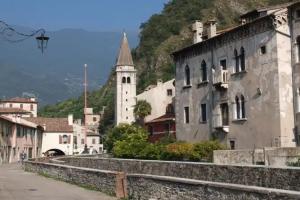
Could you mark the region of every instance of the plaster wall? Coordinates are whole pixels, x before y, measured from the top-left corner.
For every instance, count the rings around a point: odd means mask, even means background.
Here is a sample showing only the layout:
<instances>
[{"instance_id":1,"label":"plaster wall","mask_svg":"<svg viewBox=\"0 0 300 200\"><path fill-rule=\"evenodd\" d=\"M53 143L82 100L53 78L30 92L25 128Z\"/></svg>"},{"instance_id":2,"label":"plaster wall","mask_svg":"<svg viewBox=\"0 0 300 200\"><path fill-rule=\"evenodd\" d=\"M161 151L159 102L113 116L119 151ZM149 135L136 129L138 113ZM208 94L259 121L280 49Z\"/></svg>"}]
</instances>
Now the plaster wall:
<instances>
[{"instance_id":1,"label":"plaster wall","mask_svg":"<svg viewBox=\"0 0 300 200\"><path fill-rule=\"evenodd\" d=\"M166 113L166 109L169 104L172 104L173 99L175 95L175 92L174 79L173 79L164 83L160 82L158 82L156 86L138 95L137 96L137 101L140 100L145 100L151 105L152 111L151 109L151 114L146 117L145 120L147 122L164 115ZM172 94L168 96L167 90L172 90Z\"/></svg>"},{"instance_id":2,"label":"plaster wall","mask_svg":"<svg viewBox=\"0 0 300 200\"><path fill-rule=\"evenodd\" d=\"M121 123L126 123L130 124L135 121L134 115L133 113L134 107L136 103L136 71L134 67L128 66L118 66L116 70L116 89L115 118L116 125L120 124ZM122 83L122 81L123 77L128 78L130 78L130 83Z\"/></svg>"},{"instance_id":3,"label":"plaster wall","mask_svg":"<svg viewBox=\"0 0 300 200\"><path fill-rule=\"evenodd\" d=\"M73 153L73 133L54 132L44 132L43 134L42 149L42 153L44 153L52 149L57 149L62 151L66 154L64 155L72 155ZM61 136L66 135L71 138L71 140L69 144L59 144L59 138L60 134Z\"/></svg>"}]
</instances>

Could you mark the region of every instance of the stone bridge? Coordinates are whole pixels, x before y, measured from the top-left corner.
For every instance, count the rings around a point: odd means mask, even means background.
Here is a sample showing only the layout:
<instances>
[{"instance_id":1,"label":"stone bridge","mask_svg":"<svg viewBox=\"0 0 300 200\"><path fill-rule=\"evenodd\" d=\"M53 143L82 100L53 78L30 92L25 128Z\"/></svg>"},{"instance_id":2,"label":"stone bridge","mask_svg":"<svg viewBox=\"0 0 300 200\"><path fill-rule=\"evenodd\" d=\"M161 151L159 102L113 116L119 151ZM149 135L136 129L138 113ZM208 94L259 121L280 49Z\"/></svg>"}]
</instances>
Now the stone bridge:
<instances>
[{"instance_id":1,"label":"stone bridge","mask_svg":"<svg viewBox=\"0 0 300 200\"><path fill-rule=\"evenodd\" d=\"M264 199L277 200L287 200L300 199L300 168L288 167L274 167L243 165L222 165L206 163L183 162L118 159L94 157L62 157L57 159L30 161L26 162L25 166L25 170L39 173L69 182L94 188L102 192L117 196L118 198L125 197L129 199L138 199L142 200L157 199L191 200L206 199L230 199L237 200L242 199L253 200Z\"/></svg>"}]
</instances>

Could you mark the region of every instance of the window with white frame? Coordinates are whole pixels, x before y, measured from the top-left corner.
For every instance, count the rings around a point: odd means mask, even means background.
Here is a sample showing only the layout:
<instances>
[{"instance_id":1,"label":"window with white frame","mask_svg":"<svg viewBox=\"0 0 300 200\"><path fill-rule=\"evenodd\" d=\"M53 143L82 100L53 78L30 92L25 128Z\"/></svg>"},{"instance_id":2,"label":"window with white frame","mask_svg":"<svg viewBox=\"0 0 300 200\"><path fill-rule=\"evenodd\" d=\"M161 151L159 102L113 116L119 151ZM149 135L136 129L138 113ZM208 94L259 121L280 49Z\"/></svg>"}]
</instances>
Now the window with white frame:
<instances>
[{"instance_id":1,"label":"window with white frame","mask_svg":"<svg viewBox=\"0 0 300 200\"><path fill-rule=\"evenodd\" d=\"M246 65L245 55L245 51L244 47L241 47L240 51L240 55L236 49L234 49L234 72L236 73L245 71Z\"/></svg>"},{"instance_id":2,"label":"window with white frame","mask_svg":"<svg viewBox=\"0 0 300 200\"><path fill-rule=\"evenodd\" d=\"M238 120L239 119L246 119L246 112L245 103L245 99L243 95L239 95L241 96L236 96L235 98L235 102L234 111L235 115L234 118Z\"/></svg>"},{"instance_id":3,"label":"window with white frame","mask_svg":"<svg viewBox=\"0 0 300 200\"><path fill-rule=\"evenodd\" d=\"M300 112L300 88L297 88L296 94L297 108L297 113Z\"/></svg>"}]
</instances>

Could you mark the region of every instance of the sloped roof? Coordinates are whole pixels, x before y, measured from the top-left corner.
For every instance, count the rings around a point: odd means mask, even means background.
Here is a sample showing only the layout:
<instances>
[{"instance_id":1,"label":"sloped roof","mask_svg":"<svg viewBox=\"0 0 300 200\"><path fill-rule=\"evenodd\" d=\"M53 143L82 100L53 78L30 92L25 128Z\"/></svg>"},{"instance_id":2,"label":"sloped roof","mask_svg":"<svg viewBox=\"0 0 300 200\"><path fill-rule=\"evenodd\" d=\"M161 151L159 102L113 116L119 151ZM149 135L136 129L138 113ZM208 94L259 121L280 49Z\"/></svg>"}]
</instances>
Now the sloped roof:
<instances>
[{"instance_id":1,"label":"sloped roof","mask_svg":"<svg viewBox=\"0 0 300 200\"><path fill-rule=\"evenodd\" d=\"M0 119L2 119L10 122L15 124L19 124L25 126L33 128L37 128L38 126L38 125L30 121L28 121L22 118L19 118L7 116L0 116Z\"/></svg>"},{"instance_id":2,"label":"sloped roof","mask_svg":"<svg viewBox=\"0 0 300 200\"><path fill-rule=\"evenodd\" d=\"M13 97L15 98L1 100L1 102L6 102L21 103L37 103L36 98L35 100L35 97L33 101L32 98L17 97Z\"/></svg>"},{"instance_id":3,"label":"sloped roof","mask_svg":"<svg viewBox=\"0 0 300 200\"><path fill-rule=\"evenodd\" d=\"M164 115L152 120L148 122L145 123L147 124L160 122L169 121L175 121L175 114L173 113L168 113Z\"/></svg>"},{"instance_id":4,"label":"sloped roof","mask_svg":"<svg viewBox=\"0 0 300 200\"><path fill-rule=\"evenodd\" d=\"M24 110L20 108L0 108L0 114L22 114L31 113L31 112Z\"/></svg>"},{"instance_id":5,"label":"sloped roof","mask_svg":"<svg viewBox=\"0 0 300 200\"><path fill-rule=\"evenodd\" d=\"M127 38L126 33L124 33L120 48L119 53L116 64L116 66L134 66L132 57L129 45Z\"/></svg>"},{"instance_id":6,"label":"sloped roof","mask_svg":"<svg viewBox=\"0 0 300 200\"><path fill-rule=\"evenodd\" d=\"M45 132L73 132L73 126L69 125L68 123L68 119L66 118L53 118L35 117L37 118L32 117L30 118L24 118L27 120L37 124L43 127L46 126L45 128Z\"/></svg>"}]
</instances>

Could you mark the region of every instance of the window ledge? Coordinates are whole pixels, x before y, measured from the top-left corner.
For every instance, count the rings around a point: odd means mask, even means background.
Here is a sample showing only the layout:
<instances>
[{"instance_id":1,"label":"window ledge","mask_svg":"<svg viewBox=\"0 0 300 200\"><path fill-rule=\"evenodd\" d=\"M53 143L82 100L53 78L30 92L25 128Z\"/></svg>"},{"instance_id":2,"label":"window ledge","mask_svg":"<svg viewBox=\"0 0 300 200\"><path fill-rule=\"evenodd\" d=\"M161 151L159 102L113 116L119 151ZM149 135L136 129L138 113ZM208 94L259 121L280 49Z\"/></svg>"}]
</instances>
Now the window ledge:
<instances>
[{"instance_id":1,"label":"window ledge","mask_svg":"<svg viewBox=\"0 0 300 200\"><path fill-rule=\"evenodd\" d=\"M247 72L248 71L244 70L242 71L231 73L231 76L234 76L242 74L246 74Z\"/></svg>"},{"instance_id":2,"label":"window ledge","mask_svg":"<svg viewBox=\"0 0 300 200\"><path fill-rule=\"evenodd\" d=\"M183 89L187 89L192 87L192 85L187 85L183 86Z\"/></svg>"},{"instance_id":3,"label":"window ledge","mask_svg":"<svg viewBox=\"0 0 300 200\"><path fill-rule=\"evenodd\" d=\"M207 121L200 121L199 124L207 124Z\"/></svg>"},{"instance_id":4,"label":"window ledge","mask_svg":"<svg viewBox=\"0 0 300 200\"><path fill-rule=\"evenodd\" d=\"M247 121L247 118L240 118L242 119L237 119L231 120L234 122L243 122Z\"/></svg>"},{"instance_id":5,"label":"window ledge","mask_svg":"<svg viewBox=\"0 0 300 200\"><path fill-rule=\"evenodd\" d=\"M199 87L207 85L209 82L207 79L206 81L202 81L197 84L198 89Z\"/></svg>"}]
</instances>

